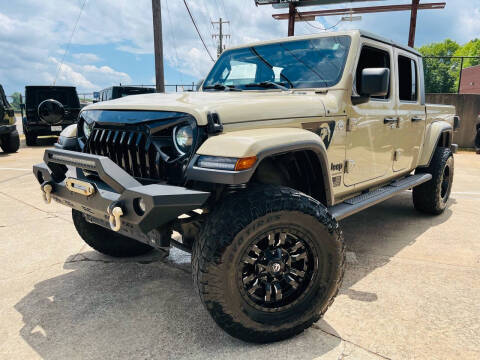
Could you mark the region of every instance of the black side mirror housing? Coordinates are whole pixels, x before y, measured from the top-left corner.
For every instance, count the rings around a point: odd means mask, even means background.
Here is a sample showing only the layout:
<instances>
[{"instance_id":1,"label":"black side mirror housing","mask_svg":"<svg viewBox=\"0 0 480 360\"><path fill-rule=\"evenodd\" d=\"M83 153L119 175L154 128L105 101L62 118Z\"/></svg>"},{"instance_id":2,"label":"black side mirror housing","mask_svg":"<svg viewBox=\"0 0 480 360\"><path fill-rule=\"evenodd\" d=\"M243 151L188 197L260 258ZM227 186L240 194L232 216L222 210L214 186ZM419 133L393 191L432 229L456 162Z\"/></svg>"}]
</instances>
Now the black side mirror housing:
<instances>
[{"instance_id":1,"label":"black side mirror housing","mask_svg":"<svg viewBox=\"0 0 480 360\"><path fill-rule=\"evenodd\" d=\"M385 96L389 93L390 75L390 70L387 68L367 68L362 71L361 87L360 92L361 96L365 96L369 97L374 96Z\"/></svg>"}]
</instances>

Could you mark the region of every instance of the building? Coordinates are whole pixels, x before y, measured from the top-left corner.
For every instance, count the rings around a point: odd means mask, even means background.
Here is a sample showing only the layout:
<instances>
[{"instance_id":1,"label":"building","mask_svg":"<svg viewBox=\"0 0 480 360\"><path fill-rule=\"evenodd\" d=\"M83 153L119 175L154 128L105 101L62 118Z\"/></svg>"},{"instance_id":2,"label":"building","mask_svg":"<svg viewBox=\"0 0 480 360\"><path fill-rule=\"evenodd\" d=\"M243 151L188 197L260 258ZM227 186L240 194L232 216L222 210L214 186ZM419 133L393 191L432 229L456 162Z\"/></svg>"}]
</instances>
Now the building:
<instances>
[{"instance_id":1,"label":"building","mask_svg":"<svg viewBox=\"0 0 480 360\"><path fill-rule=\"evenodd\" d=\"M460 87L460 94L480 94L480 65L475 66L463 69L462 73L462 77Z\"/></svg>"}]
</instances>

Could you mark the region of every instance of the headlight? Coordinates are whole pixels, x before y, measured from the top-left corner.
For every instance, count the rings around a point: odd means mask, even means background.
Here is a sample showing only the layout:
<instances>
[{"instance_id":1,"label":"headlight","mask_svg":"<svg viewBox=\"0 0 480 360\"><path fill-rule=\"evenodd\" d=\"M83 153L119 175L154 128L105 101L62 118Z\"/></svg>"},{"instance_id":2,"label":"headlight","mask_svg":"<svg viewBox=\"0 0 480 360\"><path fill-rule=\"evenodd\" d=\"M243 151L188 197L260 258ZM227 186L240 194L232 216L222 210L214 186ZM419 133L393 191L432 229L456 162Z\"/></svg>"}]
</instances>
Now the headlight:
<instances>
[{"instance_id":1,"label":"headlight","mask_svg":"<svg viewBox=\"0 0 480 360\"><path fill-rule=\"evenodd\" d=\"M178 151L183 154L189 151L193 143L193 130L191 126L189 125L184 125L186 126L176 127L174 130L173 137L174 135L174 143L177 150Z\"/></svg>"},{"instance_id":2,"label":"headlight","mask_svg":"<svg viewBox=\"0 0 480 360\"><path fill-rule=\"evenodd\" d=\"M85 121L83 121L83 133L87 139L90 137L93 126L93 122L92 124L90 124Z\"/></svg>"}]
</instances>

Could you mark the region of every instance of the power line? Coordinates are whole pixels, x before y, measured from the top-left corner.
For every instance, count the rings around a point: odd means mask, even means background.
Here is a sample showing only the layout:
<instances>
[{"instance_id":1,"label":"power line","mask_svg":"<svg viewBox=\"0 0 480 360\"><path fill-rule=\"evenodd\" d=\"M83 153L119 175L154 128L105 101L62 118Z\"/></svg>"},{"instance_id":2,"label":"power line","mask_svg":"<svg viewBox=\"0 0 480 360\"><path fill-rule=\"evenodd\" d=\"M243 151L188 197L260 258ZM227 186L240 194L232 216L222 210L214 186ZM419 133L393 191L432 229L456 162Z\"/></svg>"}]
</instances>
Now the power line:
<instances>
[{"instance_id":1,"label":"power line","mask_svg":"<svg viewBox=\"0 0 480 360\"><path fill-rule=\"evenodd\" d=\"M223 9L223 12L226 18L229 18L227 13L225 5L223 1L224 0L220 0L220 3Z\"/></svg>"},{"instance_id":2,"label":"power line","mask_svg":"<svg viewBox=\"0 0 480 360\"><path fill-rule=\"evenodd\" d=\"M207 25L207 29L210 34L210 40L213 48L214 46L214 49L217 45L215 43L213 36L213 31L212 33L213 27L213 23L212 25L213 20L210 9L208 5L208 0L204 0L202 4L208 14L209 20L210 21ZM215 9L215 5L213 8Z\"/></svg>"},{"instance_id":3,"label":"power line","mask_svg":"<svg viewBox=\"0 0 480 360\"><path fill-rule=\"evenodd\" d=\"M60 73L66 56L68 52L75 32L76 32L77 26L83 11L88 0L84 0L84 1L81 7L79 14L77 18L73 29L66 49L64 53L61 61L58 67L55 78L53 84L54 86Z\"/></svg>"},{"instance_id":4,"label":"power line","mask_svg":"<svg viewBox=\"0 0 480 360\"><path fill-rule=\"evenodd\" d=\"M172 35L174 43L175 58L176 66L180 65L179 64L179 59L177 49L177 43L175 33L175 29L174 29L168 4L168 0L165 1L166 5L167 14L168 18L170 27L170 31ZM180 75L180 79L183 84L183 78L182 73L183 72L179 71Z\"/></svg>"},{"instance_id":5,"label":"power line","mask_svg":"<svg viewBox=\"0 0 480 360\"><path fill-rule=\"evenodd\" d=\"M341 18L336 24L327 28L323 27L319 27L312 24L307 20L304 20L304 22L308 24L308 25L312 27L323 31L327 31L334 28L339 25L342 21L343 19ZM301 20L303 18L302 14L295 9L296 14L298 14Z\"/></svg>"},{"instance_id":6,"label":"power line","mask_svg":"<svg viewBox=\"0 0 480 360\"><path fill-rule=\"evenodd\" d=\"M206 45L204 40L201 34L193 17L186 1L187 0L183 0L184 3L192 22L203 45L209 56L213 63L215 61Z\"/></svg>"}]
</instances>

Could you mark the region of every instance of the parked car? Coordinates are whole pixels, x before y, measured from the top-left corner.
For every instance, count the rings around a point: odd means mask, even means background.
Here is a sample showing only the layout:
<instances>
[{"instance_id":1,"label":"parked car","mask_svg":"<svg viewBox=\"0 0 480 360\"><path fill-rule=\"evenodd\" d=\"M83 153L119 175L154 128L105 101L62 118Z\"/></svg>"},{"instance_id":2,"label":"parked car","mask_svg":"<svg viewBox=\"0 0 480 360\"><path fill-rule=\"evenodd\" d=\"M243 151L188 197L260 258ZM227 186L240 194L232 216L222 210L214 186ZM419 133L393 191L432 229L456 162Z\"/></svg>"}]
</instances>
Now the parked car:
<instances>
[{"instance_id":1,"label":"parked car","mask_svg":"<svg viewBox=\"0 0 480 360\"><path fill-rule=\"evenodd\" d=\"M439 215L447 208L454 172L452 133L460 125L453 106L425 104L424 80L422 58L417 51L370 33L358 31L344 31L255 43L226 50L216 62L199 91L179 94L150 94L94 104L83 109L78 125L65 130L64 136L72 141L63 149L46 149L44 161L33 168L47 203L52 199L72 209L73 222L80 236L94 249L111 256L136 256L157 248L177 247L192 252L192 270L194 283L207 310L220 327L234 337L253 342L277 341L298 334L318 320L332 303L340 288L345 270L345 245L339 221L413 187L413 204L418 211ZM173 230L181 234L181 243L171 237Z\"/></svg>"},{"instance_id":2,"label":"parked car","mask_svg":"<svg viewBox=\"0 0 480 360\"><path fill-rule=\"evenodd\" d=\"M25 110L25 117L22 113L23 123L23 131L26 139L26 143L29 147L35 145L38 136L55 135L59 135L63 129L69 125L76 123L80 109L80 103L75 87L69 86L26 86L25 91L25 103L22 108Z\"/></svg>"},{"instance_id":3,"label":"parked car","mask_svg":"<svg viewBox=\"0 0 480 360\"><path fill-rule=\"evenodd\" d=\"M9 153L13 153L18 150L20 145L19 136L18 132L16 128L14 110L10 105L6 96L3 88L0 83L0 146L4 152Z\"/></svg>"},{"instance_id":4,"label":"parked car","mask_svg":"<svg viewBox=\"0 0 480 360\"><path fill-rule=\"evenodd\" d=\"M94 102L106 101L124 97L126 96L143 94L154 93L156 92L156 89L147 87L123 86L113 86L102 90L94 94L98 97L94 98Z\"/></svg>"}]
</instances>

